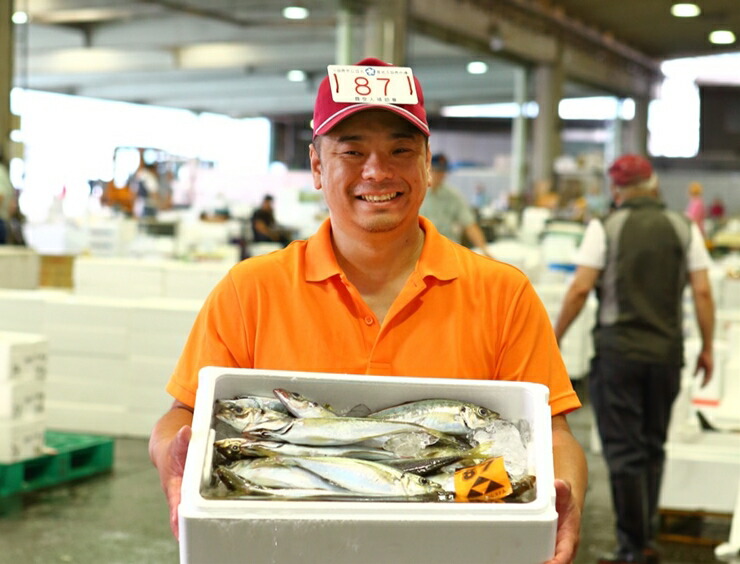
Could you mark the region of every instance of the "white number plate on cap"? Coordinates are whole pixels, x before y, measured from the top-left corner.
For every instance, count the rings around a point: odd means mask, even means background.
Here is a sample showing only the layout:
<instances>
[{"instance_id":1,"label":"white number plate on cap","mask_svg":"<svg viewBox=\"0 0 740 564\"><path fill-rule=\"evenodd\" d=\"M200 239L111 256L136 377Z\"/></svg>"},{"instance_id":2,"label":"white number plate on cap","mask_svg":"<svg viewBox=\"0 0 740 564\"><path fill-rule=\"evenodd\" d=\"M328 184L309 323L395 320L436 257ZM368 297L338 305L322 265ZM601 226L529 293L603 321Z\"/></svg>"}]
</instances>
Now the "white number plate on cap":
<instances>
[{"instance_id":1,"label":"white number plate on cap","mask_svg":"<svg viewBox=\"0 0 740 564\"><path fill-rule=\"evenodd\" d=\"M417 104L418 100L411 67L378 66L328 65L328 72L331 84L332 97L335 102L379 104Z\"/></svg>"}]
</instances>

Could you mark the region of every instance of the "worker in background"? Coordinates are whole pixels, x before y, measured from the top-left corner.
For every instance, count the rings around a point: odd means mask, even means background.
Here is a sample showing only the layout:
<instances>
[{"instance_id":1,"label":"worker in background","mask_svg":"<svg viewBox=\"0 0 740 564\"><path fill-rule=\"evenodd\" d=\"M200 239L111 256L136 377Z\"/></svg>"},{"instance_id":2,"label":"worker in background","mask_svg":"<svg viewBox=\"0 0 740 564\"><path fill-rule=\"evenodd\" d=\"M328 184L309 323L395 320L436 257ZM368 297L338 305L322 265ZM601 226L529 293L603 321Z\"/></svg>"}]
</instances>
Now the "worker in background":
<instances>
[{"instance_id":1,"label":"worker in background","mask_svg":"<svg viewBox=\"0 0 740 564\"><path fill-rule=\"evenodd\" d=\"M698 182L691 182L688 189L689 199L685 212L686 216L694 222L699 228L704 238L706 238L705 228L706 208L703 198L703 186Z\"/></svg>"},{"instance_id":2,"label":"worker in background","mask_svg":"<svg viewBox=\"0 0 740 564\"><path fill-rule=\"evenodd\" d=\"M268 194L264 196L260 205L254 212L251 219L253 232L253 242L276 242L286 246L291 240L290 234L288 230L277 223L274 213L273 202L273 196Z\"/></svg>"},{"instance_id":3,"label":"worker in background","mask_svg":"<svg viewBox=\"0 0 740 564\"><path fill-rule=\"evenodd\" d=\"M449 167L447 157L443 154L434 154L431 159L431 178L429 188L419 213L432 221L438 231L455 242L461 243L463 235L466 235L470 242L486 256L490 256L487 250L487 242L483 233L476 221L470 206L458 189L445 182Z\"/></svg>"},{"instance_id":4,"label":"worker in background","mask_svg":"<svg viewBox=\"0 0 740 564\"><path fill-rule=\"evenodd\" d=\"M322 191L331 215L312 237L275 252L241 261L214 289L198 315L167 389L175 398L172 408L157 423L150 439L150 454L169 502L171 527L177 536L177 511L200 368L209 365L232 367L363 374L538 382L550 388L550 409L558 519L555 555L550 564L569 564L575 556L587 479L585 456L568 425L566 414L581 406L559 353L548 315L527 277L510 265L486 258L442 237L431 222L418 214L429 183L429 132L419 80L407 103L383 104L336 102L328 76L320 83L314 109L313 140L309 154L314 187ZM358 65L378 67L392 66L377 59L364 59ZM553 484L539 484L548 490Z\"/></svg>"},{"instance_id":5,"label":"worker in background","mask_svg":"<svg viewBox=\"0 0 740 564\"><path fill-rule=\"evenodd\" d=\"M702 372L704 386L712 377L713 353L714 306L709 278L710 259L697 225L679 213L667 210L657 197L658 180L649 161L638 155L625 155L616 160L609 170L613 191L618 208L606 218L589 222L575 260L577 270L566 294L554 329L559 342L581 310L591 290L596 289L599 305L594 333L594 356L589 380L591 399L608 469L616 520L617 549L614 555L601 559L602 563L651 563L660 561L655 546L657 507L665 456L664 448L672 405L679 391L683 356L682 297L686 283L690 284L702 341L701 352L696 360L695 373Z\"/></svg>"}]
</instances>

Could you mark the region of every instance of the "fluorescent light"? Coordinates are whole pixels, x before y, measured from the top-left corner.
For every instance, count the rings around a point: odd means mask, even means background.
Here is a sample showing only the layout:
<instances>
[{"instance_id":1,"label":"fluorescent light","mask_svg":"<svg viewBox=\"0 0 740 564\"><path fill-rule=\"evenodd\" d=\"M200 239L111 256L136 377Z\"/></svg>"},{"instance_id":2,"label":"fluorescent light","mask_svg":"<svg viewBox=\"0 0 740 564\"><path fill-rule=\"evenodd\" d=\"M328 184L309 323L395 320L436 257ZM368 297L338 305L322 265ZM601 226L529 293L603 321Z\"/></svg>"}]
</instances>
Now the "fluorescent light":
<instances>
[{"instance_id":1,"label":"fluorescent light","mask_svg":"<svg viewBox=\"0 0 740 564\"><path fill-rule=\"evenodd\" d=\"M304 82L306 79L306 73L301 70L290 70L287 74L287 79L292 82Z\"/></svg>"},{"instance_id":2,"label":"fluorescent light","mask_svg":"<svg viewBox=\"0 0 740 564\"><path fill-rule=\"evenodd\" d=\"M309 14L309 10L304 7L300 6L288 6L282 10L282 14L284 18L289 19L296 20L300 20L308 18Z\"/></svg>"},{"instance_id":3,"label":"fluorescent light","mask_svg":"<svg viewBox=\"0 0 740 564\"><path fill-rule=\"evenodd\" d=\"M714 44L718 44L725 45L735 43L736 37L732 31L726 30L715 30L709 34L709 41Z\"/></svg>"},{"instance_id":4,"label":"fluorescent light","mask_svg":"<svg viewBox=\"0 0 740 564\"><path fill-rule=\"evenodd\" d=\"M696 17L701 14L701 10L698 5L691 3L678 3L671 6L671 14L676 17L687 18Z\"/></svg>"},{"instance_id":5,"label":"fluorescent light","mask_svg":"<svg viewBox=\"0 0 740 564\"><path fill-rule=\"evenodd\" d=\"M12 14L12 22L15 24L23 24L27 23L29 19L27 13L22 11L17 11Z\"/></svg>"},{"instance_id":6,"label":"fluorescent light","mask_svg":"<svg viewBox=\"0 0 740 564\"><path fill-rule=\"evenodd\" d=\"M484 62L480 61L473 61L467 64L467 72L471 74L482 74L486 73L488 69L488 65Z\"/></svg>"},{"instance_id":7,"label":"fluorescent light","mask_svg":"<svg viewBox=\"0 0 740 564\"><path fill-rule=\"evenodd\" d=\"M521 106L513 102L500 103L464 105L446 106L441 108L440 112L442 116L447 117L499 118L512 118L522 115L529 118L537 117L539 108L536 102L527 102Z\"/></svg>"}]
</instances>

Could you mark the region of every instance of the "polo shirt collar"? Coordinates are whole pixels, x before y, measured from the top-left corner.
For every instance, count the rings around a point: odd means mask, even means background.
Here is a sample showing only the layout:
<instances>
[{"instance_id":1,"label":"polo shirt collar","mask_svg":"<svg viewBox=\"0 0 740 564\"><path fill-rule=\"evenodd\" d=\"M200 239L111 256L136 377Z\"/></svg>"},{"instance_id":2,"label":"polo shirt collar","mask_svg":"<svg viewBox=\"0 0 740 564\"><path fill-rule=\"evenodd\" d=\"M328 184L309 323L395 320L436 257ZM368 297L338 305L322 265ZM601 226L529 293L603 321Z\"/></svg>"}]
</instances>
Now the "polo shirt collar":
<instances>
[{"instance_id":1,"label":"polo shirt collar","mask_svg":"<svg viewBox=\"0 0 740 564\"><path fill-rule=\"evenodd\" d=\"M427 276L431 276L440 280L451 280L459 276L460 268L457 255L454 250L454 243L442 236L428 219L420 216L419 223L425 234L425 241L415 274L423 279ZM342 274L334 253L331 238L331 224L330 219L326 219L319 227L315 234L308 239L306 250L306 281L321 281Z\"/></svg>"}]
</instances>

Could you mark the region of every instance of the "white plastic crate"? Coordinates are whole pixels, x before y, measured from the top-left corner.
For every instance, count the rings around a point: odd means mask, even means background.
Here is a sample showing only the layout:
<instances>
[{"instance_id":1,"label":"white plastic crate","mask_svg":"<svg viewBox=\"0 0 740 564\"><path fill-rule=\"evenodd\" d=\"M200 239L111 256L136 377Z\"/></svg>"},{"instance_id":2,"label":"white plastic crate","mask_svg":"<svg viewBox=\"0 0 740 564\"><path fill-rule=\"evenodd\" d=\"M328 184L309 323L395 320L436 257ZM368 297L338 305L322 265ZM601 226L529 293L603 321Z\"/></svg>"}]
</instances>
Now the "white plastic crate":
<instances>
[{"instance_id":1,"label":"white plastic crate","mask_svg":"<svg viewBox=\"0 0 740 564\"><path fill-rule=\"evenodd\" d=\"M0 464L11 463L41 455L44 451L46 423L44 416L39 416L29 419L0 420Z\"/></svg>"},{"instance_id":2,"label":"white plastic crate","mask_svg":"<svg viewBox=\"0 0 740 564\"><path fill-rule=\"evenodd\" d=\"M0 382L0 420L17 419L26 419L43 415L45 403L45 394L46 382L37 380L23 380L18 382L12 381Z\"/></svg>"},{"instance_id":3,"label":"white plastic crate","mask_svg":"<svg viewBox=\"0 0 740 564\"><path fill-rule=\"evenodd\" d=\"M48 355L48 340L44 335L29 333L0 331L0 382L37 381L43 381L47 375Z\"/></svg>"},{"instance_id":4,"label":"white plastic crate","mask_svg":"<svg viewBox=\"0 0 740 564\"><path fill-rule=\"evenodd\" d=\"M489 563L530 564L544 562L553 555L557 520L555 505L549 391L545 386L529 383L392 377L218 368L211 367L201 370L193 424L193 432L184 474L180 509L180 559L182 563L202 563L273 562L309 561L316 562L411 562L440 563L485 561ZM199 492L210 476L212 445L211 423L214 400L245 394L268 395L277 387L287 388L342 410L361 403L373 409L424 398L447 398L471 401L495 410L509 420L527 419L532 431L532 442L528 446L530 472L536 475L537 493L534 502L519 504L501 503L407 502L373 502L234 500L205 499Z\"/></svg>"}]
</instances>

